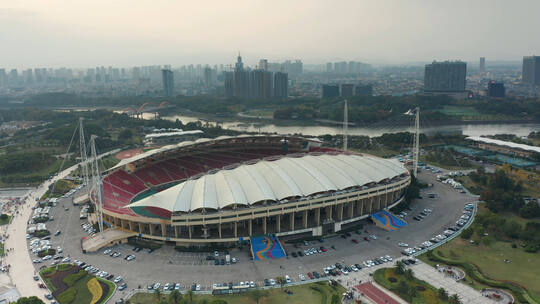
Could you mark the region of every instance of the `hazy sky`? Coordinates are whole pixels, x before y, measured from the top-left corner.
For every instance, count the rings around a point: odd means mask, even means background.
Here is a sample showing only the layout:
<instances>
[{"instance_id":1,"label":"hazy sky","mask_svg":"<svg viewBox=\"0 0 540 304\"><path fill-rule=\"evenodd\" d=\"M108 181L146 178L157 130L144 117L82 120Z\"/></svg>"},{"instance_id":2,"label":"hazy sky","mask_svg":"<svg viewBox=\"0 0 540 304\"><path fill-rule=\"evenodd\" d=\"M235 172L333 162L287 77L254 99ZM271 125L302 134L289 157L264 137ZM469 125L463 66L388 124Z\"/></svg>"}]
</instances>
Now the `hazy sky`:
<instances>
[{"instance_id":1,"label":"hazy sky","mask_svg":"<svg viewBox=\"0 0 540 304\"><path fill-rule=\"evenodd\" d=\"M540 0L311 0L269 0L265 1L203 0L178 1L152 0L0 0L0 67L80 67L101 65L130 66L135 65L168 64L175 66L188 63L234 63L237 52L241 51L246 63L253 66L261 57L271 60L301 59L306 63L319 63L338 60L360 60L372 63L394 63L451 59L476 60L480 56L486 56L488 60L521 60L523 55L540 54Z\"/></svg>"}]
</instances>

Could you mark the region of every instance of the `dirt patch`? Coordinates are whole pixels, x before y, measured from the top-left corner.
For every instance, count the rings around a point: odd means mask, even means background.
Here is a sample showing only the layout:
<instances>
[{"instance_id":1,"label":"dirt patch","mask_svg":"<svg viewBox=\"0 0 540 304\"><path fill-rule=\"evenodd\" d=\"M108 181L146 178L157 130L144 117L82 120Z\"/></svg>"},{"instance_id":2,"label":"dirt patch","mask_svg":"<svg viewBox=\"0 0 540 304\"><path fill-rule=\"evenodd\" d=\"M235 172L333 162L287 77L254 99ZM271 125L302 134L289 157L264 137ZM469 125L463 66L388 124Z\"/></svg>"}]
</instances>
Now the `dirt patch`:
<instances>
[{"instance_id":1,"label":"dirt patch","mask_svg":"<svg viewBox=\"0 0 540 304\"><path fill-rule=\"evenodd\" d=\"M50 281L52 285L56 288L56 291L52 293L55 297L60 294L64 291L70 287L62 280L66 277L71 274L76 273L79 271L78 267L74 266L68 270L64 271L58 271L56 272L52 275L45 275Z\"/></svg>"}]
</instances>

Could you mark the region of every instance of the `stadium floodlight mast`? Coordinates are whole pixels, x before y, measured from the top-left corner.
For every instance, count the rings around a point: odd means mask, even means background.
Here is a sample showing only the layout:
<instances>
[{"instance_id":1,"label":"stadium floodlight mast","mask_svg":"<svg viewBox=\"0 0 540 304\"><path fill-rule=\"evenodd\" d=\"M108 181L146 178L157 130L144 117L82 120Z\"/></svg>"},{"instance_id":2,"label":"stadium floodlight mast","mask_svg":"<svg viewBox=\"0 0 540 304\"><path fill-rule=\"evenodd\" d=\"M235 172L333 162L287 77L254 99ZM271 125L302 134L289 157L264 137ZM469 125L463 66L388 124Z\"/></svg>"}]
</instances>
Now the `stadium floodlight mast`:
<instances>
[{"instance_id":1,"label":"stadium floodlight mast","mask_svg":"<svg viewBox=\"0 0 540 304\"><path fill-rule=\"evenodd\" d=\"M416 116L415 117L415 132L414 136L413 157L413 169L414 175L416 178L417 174L418 165L419 153L419 128L420 108L416 106L415 112Z\"/></svg>"},{"instance_id":2,"label":"stadium floodlight mast","mask_svg":"<svg viewBox=\"0 0 540 304\"><path fill-rule=\"evenodd\" d=\"M89 184L89 180L88 163L87 156L86 145L83 126L83 117L80 117L79 120L80 149L81 159L81 163L80 161L83 180L83 185L88 186Z\"/></svg>"},{"instance_id":3,"label":"stadium floodlight mast","mask_svg":"<svg viewBox=\"0 0 540 304\"><path fill-rule=\"evenodd\" d=\"M103 193L103 189L101 177L99 169L97 153L96 154L95 141L96 135L91 135L90 139L90 143L92 159L92 181L93 183L92 187L95 192L96 199L95 204L98 210L98 223L102 239L104 239L103 222L103 199L102 201Z\"/></svg>"},{"instance_id":4,"label":"stadium floodlight mast","mask_svg":"<svg viewBox=\"0 0 540 304\"><path fill-rule=\"evenodd\" d=\"M343 151L347 151L348 147L348 109L347 100L345 100L344 103L344 112L343 131Z\"/></svg>"}]
</instances>

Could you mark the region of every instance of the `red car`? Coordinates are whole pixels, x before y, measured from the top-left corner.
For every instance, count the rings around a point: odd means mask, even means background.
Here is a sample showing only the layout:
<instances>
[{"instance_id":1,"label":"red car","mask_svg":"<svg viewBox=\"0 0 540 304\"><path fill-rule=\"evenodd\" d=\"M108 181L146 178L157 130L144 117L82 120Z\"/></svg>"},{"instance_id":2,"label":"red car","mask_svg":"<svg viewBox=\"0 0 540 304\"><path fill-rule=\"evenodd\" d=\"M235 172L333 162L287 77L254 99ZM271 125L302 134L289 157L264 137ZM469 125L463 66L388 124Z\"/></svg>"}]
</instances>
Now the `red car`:
<instances>
[{"instance_id":1,"label":"red car","mask_svg":"<svg viewBox=\"0 0 540 304\"><path fill-rule=\"evenodd\" d=\"M352 241L353 243L357 244L360 242L356 239L352 239Z\"/></svg>"},{"instance_id":2,"label":"red car","mask_svg":"<svg viewBox=\"0 0 540 304\"><path fill-rule=\"evenodd\" d=\"M308 273L307 274L310 279L314 279L314 275L310 272Z\"/></svg>"},{"instance_id":3,"label":"red car","mask_svg":"<svg viewBox=\"0 0 540 304\"><path fill-rule=\"evenodd\" d=\"M328 250L323 246L321 246L320 249L322 252L326 252Z\"/></svg>"},{"instance_id":4,"label":"red car","mask_svg":"<svg viewBox=\"0 0 540 304\"><path fill-rule=\"evenodd\" d=\"M42 283L38 283L38 287L41 288L46 288L46 286Z\"/></svg>"},{"instance_id":5,"label":"red car","mask_svg":"<svg viewBox=\"0 0 540 304\"><path fill-rule=\"evenodd\" d=\"M364 237L364 240L369 242L370 241L368 237Z\"/></svg>"}]
</instances>

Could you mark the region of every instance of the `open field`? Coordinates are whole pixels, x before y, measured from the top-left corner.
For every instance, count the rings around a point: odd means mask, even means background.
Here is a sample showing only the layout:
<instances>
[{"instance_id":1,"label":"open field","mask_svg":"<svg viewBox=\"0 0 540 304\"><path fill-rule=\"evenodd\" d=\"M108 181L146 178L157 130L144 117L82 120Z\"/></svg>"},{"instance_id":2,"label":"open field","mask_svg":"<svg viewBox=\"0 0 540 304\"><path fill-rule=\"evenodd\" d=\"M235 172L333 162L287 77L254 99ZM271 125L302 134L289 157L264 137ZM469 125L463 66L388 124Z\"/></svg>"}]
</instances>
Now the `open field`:
<instances>
[{"instance_id":1,"label":"open field","mask_svg":"<svg viewBox=\"0 0 540 304\"><path fill-rule=\"evenodd\" d=\"M531 292L536 299L540 299L540 273L534 270L540 265L540 254L536 253L528 253L518 248L512 248L510 242L495 241L488 246L476 243L472 244L467 241L460 238L457 238L452 241L438 248L438 252L447 258L460 262L466 262L474 264L478 266L483 274L491 279L512 281L524 287ZM487 286L476 282L472 282L471 278L467 278L467 282L474 288L481 289ZM429 260L425 254L419 257L425 262L433 265L438 263ZM504 262L505 259L509 260L509 263Z\"/></svg>"},{"instance_id":2,"label":"open field","mask_svg":"<svg viewBox=\"0 0 540 304\"><path fill-rule=\"evenodd\" d=\"M289 287L277 288L268 290L268 296L260 300L259 303L264 304L294 304L313 303L330 304L333 293L341 296L345 289L340 285L334 288L324 281L322 282L302 285ZM254 299L250 297L249 293L244 294L215 296L208 295L194 296L194 303L205 299L210 302L214 300L220 299L225 301L229 304L246 304L257 303ZM131 304L155 304L160 303L154 294L146 293L138 293L129 299ZM168 295L163 295L162 299L168 300ZM292 295L287 294L285 290L291 291ZM322 292L312 289L316 288Z\"/></svg>"},{"instance_id":3,"label":"open field","mask_svg":"<svg viewBox=\"0 0 540 304\"><path fill-rule=\"evenodd\" d=\"M6 215L8 216L4 218L0 217L0 226L3 225L4 225L8 224L11 220L12 216L10 215Z\"/></svg>"}]
</instances>

